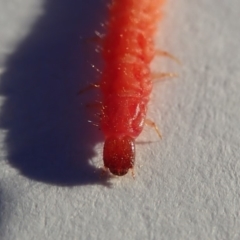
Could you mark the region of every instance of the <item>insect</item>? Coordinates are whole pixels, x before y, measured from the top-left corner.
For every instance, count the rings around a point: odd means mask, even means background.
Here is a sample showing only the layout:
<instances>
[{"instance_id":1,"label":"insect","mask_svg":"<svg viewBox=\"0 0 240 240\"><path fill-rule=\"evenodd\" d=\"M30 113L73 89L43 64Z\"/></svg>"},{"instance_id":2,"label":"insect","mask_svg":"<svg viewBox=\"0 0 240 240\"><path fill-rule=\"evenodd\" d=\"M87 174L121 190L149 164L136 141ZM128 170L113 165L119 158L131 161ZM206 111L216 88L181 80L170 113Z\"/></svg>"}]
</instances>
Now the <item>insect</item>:
<instances>
[{"instance_id":1,"label":"insect","mask_svg":"<svg viewBox=\"0 0 240 240\"><path fill-rule=\"evenodd\" d=\"M110 13L110 18L107 27L108 27L106 35L101 39L102 47L102 55L105 63L99 84L93 84L82 91L80 93L93 87L99 87L101 92L102 99L101 106L101 111L100 128L103 132L105 139L103 153L104 168L109 170L112 174L120 176L124 175L131 169L133 169L135 160L135 140L141 133L145 124L153 126L160 137L162 137L155 123L146 118L147 107L152 89L153 80L157 78L174 77L178 75L171 73L163 73L153 74L150 70L150 64L153 58L157 55L167 56L180 63L178 59L166 52L155 49L154 42L154 36L158 22L161 16L161 8L165 0L113 0L109 7Z\"/></svg>"},{"instance_id":2,"label":"insect","mask_svg":"<svg viewBox=\"0 0 240 240\"><path fill-rule=\"evenodd\" d=\"M142 131L145 123L150 121L146 119L147 106L152 88L153 79L149 65L156 53L154 42L154 36L159 19L161 16L161 10L164 0L113 0L109 8L110 12L110 18L108 24L107 32L102 42L102 54L105 64L99 86L102 97L102 105L101 109L102 115L100 122L100 128L102 129L105 139L103 154L104 167L109 170L112 174L120 176L124 175L131 169L133 169L135 160L135 140ZM157 128L153 122L149 123L157 130Z\"/></svg>"}]
</instances>

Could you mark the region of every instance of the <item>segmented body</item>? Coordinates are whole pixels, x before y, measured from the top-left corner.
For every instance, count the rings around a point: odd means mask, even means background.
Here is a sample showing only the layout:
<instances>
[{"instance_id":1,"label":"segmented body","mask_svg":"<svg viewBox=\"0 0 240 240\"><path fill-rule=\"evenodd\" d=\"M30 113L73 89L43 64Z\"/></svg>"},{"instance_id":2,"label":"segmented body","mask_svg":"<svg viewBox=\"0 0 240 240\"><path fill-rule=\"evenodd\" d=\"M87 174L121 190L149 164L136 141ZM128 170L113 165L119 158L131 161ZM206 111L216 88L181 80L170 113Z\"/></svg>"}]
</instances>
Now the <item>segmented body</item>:
<instances>
[{"instance_id":1,"label":"segmented body","mask_svg":"<svg viewBox=\"0 0 240 240\"><path fill-rule=\"evenodd\" d=\"M113 0L110 9L110 18L106 35L103 42L103 57L105 64L100 84L100 88L102 93L102 116L100 124L103 132L106 138L104 149L104 165L114 174L119 175L123 175L131 168L133 168L135 153L134 140L141 132L143 128L150 94L152 89L152 79L149 65L153 58L155 53L154 40L154 34L159 20L161 7L165 0Z\"/></svg>"}]
</instances>

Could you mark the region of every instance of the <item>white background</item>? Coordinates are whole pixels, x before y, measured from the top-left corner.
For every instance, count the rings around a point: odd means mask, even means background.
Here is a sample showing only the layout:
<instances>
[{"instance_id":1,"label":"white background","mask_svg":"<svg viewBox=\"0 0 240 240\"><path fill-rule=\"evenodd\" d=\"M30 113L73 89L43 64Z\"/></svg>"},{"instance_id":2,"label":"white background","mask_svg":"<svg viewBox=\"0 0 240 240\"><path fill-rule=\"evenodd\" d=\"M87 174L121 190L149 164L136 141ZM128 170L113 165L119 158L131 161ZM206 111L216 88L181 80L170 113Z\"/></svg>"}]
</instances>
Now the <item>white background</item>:
<instances>
[{"instance_id":1,"label":"white background","mask_svg":"<svg viewBox=\"0 0 240 240\"><path fill-rule=\"evenodd\" d=\"M160 24L156 39L158 48L169 51L181 60L182 67L167 58L156 58L152 64L153 72L176 72L180 77L156 83L153 92L149 108L149 118L153 119L159 127L164 137L161 141L150 127L146 127L138 140L135 179L130 174L123 177L109 179L100 175L102 163L102 146L103 138L99 130L87 122L94 119L95 108L86 109L85 105L97 97L97 91L89 92L83 95L77 95L78 90L99 78L98 73L90 67L91 62L101 68L101 58L94 51L96 43L89 41L96 31L103 32L100 25L106 18L106 5L104 0L73 1L63 0L0 0L0 7L0 141L0 240L18 240L112 239L167 239L171 240L204 239L240 239L240 112L239 108L240 96L240 0L200 0L196 1L184 0L168 0L164 9L165 15Z\"/></svg>"}]
</instances>

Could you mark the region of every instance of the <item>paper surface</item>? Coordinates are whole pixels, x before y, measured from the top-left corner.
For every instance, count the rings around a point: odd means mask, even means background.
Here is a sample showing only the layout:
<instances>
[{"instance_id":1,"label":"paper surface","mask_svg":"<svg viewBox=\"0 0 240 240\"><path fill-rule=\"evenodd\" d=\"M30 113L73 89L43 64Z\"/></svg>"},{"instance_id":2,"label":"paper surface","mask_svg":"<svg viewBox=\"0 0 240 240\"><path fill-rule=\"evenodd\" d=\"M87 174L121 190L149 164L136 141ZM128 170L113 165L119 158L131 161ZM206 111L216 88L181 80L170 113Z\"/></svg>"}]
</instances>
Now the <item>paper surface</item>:
<instances>
[{"instance_id":1,"label":"paper surface","mask_svg":"<svg viewBox=\"0 0 240 240\"><path fill-rule=\"evenodd\" d=\"M12 0L0 2L0 142L0 240L20 240L111 239L166 239L173 240L222 239L240 239L240 188L239 184L240 170L240 112L239 108L240 98L240 40L240 1L206 0L191 1L183 0L168 0L164 10L165 14L159 27L156 38L158 48L168 51L181 60L182 66L167 58L156 58L152 64L153 72L174 72L179 74L178 78L157 82L154 86L148 115L159 127L163 136L161 141L154 130L146 126L138 140L135 173L135 179L130 175L108 180L101 176L103 136L99 130L87 121L91 120L97 124L96 109L84 107L87 103L91 103L98 95L97 91L87 92L81 96L77 94L79 89L98 79L100 75L89 64L94 64L101 69L101 58L95 51L96 42L90 40L97 31L102 33L101 23L106 20L107 10L103 0L77 1Z\"/></svg>"}]
</instances>

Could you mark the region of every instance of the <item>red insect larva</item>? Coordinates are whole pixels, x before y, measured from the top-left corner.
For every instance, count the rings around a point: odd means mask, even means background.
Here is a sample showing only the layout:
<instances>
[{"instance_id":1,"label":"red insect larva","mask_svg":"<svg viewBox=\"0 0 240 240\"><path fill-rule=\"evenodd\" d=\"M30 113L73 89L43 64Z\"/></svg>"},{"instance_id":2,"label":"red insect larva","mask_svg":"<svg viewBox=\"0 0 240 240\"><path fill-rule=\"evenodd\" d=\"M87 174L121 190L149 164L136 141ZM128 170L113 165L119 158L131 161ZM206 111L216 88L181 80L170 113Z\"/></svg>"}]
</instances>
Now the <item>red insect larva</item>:
<instances>
[{"instance_id":1,"label":"red insect larva","mask_svg":"<svg viewBox=\"0 0 240 240\"><path fill-rule=\"evenodd\" d=\"M100 125L105 137L104 149L103 154L104 166L112 173L119 176L126 174L128 170L133 168L135 159L135 140L142 131L145 121L148 101L152 88L152 79L149 65L155 55L154 40L154 34L159 20L161 7L164 1L162 0L113 0L110 9L110 18L108 25L107 33L103 40L103 51L102 53L105 64L100 84L100 88L102 95L102 117L100 121Z\"/></svg>"}]
</instances>

